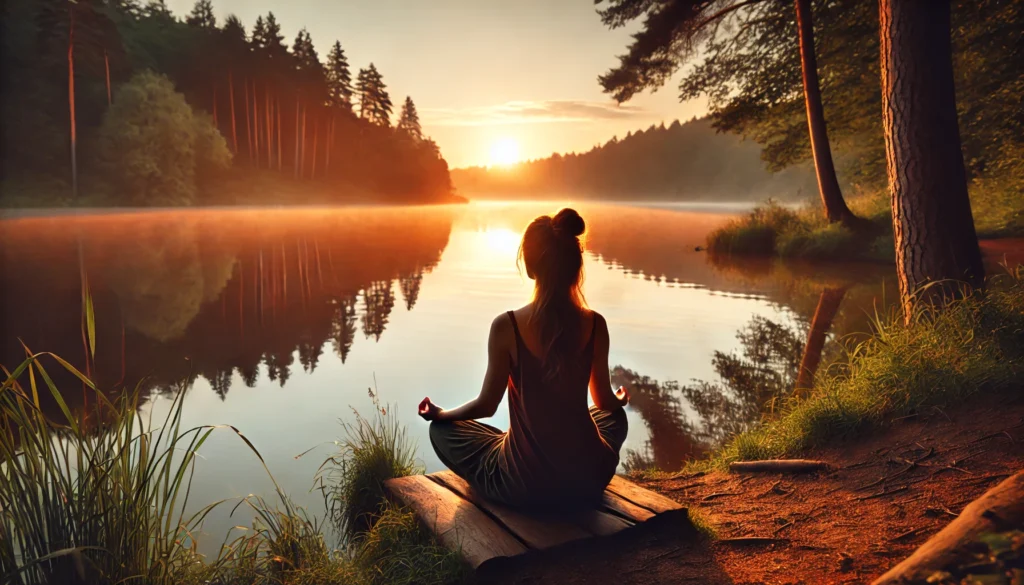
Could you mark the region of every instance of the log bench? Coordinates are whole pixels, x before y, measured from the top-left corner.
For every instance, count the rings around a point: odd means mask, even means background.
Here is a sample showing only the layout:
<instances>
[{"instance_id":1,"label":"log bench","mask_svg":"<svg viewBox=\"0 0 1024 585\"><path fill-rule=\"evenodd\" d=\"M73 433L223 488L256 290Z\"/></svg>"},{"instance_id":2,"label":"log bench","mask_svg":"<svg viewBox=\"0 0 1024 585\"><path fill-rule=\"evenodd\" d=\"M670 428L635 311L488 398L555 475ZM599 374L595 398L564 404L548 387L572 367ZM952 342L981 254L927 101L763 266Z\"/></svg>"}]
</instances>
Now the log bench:
<instances>
[{"instance_id":1,"label":"log bench","mask_svg":"<svg viewBox=\"0 0 1024 585\"><path fill-rule=\"evenodd\" d=\"M466 563L474 569L493 559L517 556L531 550L544 550L577 540L611 535L656 518L672 519L687 522L687 510L678 503L617 476L612 481L605 491L600 508L571 514L527 514L478 497L465 481L449 470L438 473L403 477L385 481L385 488L393 499L411 508L419 520L445 547L459 552Z\"/></svg>"}]
</instances>

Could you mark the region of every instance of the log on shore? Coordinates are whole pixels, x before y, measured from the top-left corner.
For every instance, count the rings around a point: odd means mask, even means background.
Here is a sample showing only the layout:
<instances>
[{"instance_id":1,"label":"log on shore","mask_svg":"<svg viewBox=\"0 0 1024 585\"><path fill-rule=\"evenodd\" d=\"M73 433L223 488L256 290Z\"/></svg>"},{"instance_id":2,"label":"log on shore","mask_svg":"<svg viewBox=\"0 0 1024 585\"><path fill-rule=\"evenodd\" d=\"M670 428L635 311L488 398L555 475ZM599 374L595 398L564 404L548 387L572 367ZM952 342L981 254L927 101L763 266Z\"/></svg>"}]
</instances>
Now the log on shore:
<instances>
[{"instance_id":1,"label":"log on shore","mask_svg":"<svg viewBox=\"0 0 1024 585\"><path fill-rule=\"evenodd\" d=\"M895 585L916 580L923 580L956 561L964 546L972 542L982 533L1006 530L1015 527L1024 526L1024 470L1000 483L967 506L959 516L915 551L912 555L875 580L872 585Z\"/></svg>"}]
</instances>

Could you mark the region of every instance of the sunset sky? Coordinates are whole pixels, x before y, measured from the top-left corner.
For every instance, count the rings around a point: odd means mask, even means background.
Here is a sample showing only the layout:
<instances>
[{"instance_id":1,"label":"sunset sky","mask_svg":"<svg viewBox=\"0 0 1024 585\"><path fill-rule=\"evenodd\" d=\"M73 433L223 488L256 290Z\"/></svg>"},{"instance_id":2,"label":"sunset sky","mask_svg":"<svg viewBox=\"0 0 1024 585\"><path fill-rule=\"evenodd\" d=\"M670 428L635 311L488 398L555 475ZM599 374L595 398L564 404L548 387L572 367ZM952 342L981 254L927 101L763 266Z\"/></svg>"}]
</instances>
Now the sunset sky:
<instances>
[{"instance_id":1,"label":"sunset sky","mask_svg":"<svg viewBox=\"0 0 1024 585\"><path fill-rule=\"evenodd\" d=\"M609 30L601 23L592 0L428 0L213 0L219 25L228 14L238 14L249 32L257 16L273 10L290 47L300 28L307 27L323 61L331 44L339 39L354 73L372 61L382 74L396 108L410 94L418 107L425 132L435 139L452 168L493 162L544 157L554 152L582 151L628 131L679 118L684 120L704 112L704 101L678 103L675 80L654 94L647 93L620 107L602 93L596 77L615 64L628 43L630 30ZM166 0L173 13L182 18L191 9L194 0Z\"/></svg>"}]
</instances>

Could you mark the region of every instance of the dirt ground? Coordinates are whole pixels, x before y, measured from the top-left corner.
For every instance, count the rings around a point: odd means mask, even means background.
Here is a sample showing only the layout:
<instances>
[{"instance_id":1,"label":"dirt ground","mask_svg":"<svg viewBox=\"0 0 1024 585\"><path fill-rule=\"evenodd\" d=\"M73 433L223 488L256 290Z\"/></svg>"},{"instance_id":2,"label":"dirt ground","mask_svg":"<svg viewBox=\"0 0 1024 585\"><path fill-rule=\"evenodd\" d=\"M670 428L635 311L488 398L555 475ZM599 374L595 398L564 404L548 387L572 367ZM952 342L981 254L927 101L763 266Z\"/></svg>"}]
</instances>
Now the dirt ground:
<instances>
[{"instance_id":1,"label":"dirt ground","mask_svg":"<svg viewBox=\"0 0 1024 585\"><path fill-rule=\"evenodd\" d=\"M717 541L702 540L689 525L654 525L633 529L607 539L573 543L562 548L530 554L483 568L480 583L511 584L630 584L681 583L734 584L795 584L868 583L904 558L953 519L970 502L1008 476L1024 468L1024 399L1019 397L1008 402L977 404L948 411L934 409L896 422L890 429L806 455L830 463L831 471L808 474L713 474L637 482L702 512L717 529Z\"/></svg>"}]
</instances>

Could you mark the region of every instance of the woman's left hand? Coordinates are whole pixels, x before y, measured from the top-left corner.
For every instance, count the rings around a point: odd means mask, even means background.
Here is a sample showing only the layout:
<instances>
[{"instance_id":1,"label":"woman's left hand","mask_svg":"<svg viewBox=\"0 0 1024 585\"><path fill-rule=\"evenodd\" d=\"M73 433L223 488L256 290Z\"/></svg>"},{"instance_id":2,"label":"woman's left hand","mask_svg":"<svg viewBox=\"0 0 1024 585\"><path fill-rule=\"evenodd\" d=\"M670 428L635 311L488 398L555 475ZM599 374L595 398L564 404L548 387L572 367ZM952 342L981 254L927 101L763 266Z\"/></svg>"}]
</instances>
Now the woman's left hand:
<instances>
[{"instance_id":1,"label":"woman's left hand","mask_svg":"<svg viewBox=\"0 0 1024 585\"><path fill-rule=\"evenodd\" d=\"M424 420L431 421L437 420L442 409L430 401L429 397L425 397L418 406L418 413Z\"/></svg>"}]
</instances>

